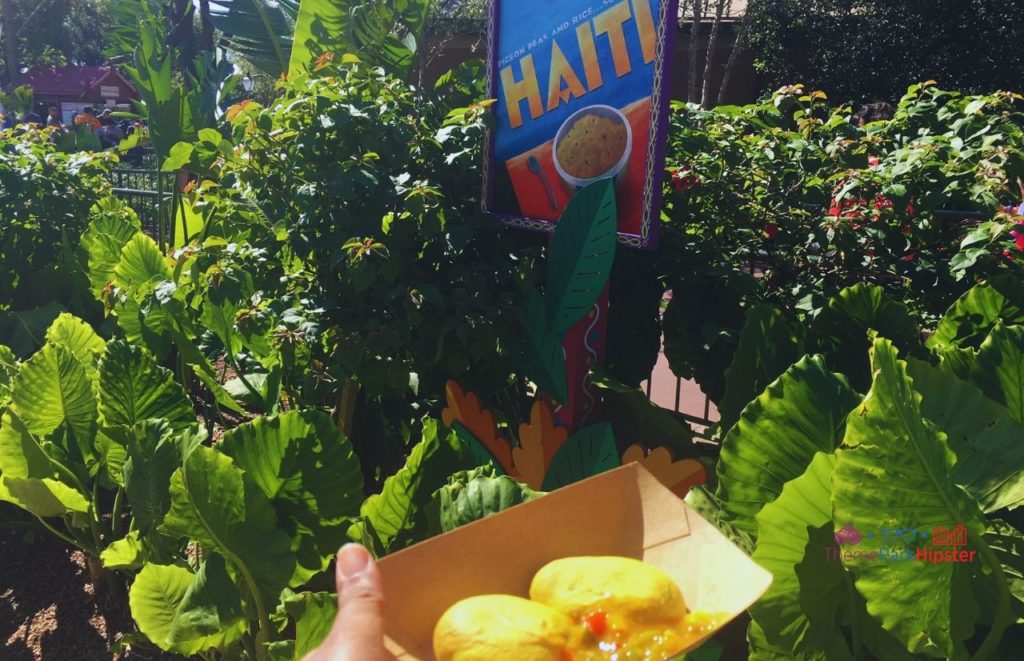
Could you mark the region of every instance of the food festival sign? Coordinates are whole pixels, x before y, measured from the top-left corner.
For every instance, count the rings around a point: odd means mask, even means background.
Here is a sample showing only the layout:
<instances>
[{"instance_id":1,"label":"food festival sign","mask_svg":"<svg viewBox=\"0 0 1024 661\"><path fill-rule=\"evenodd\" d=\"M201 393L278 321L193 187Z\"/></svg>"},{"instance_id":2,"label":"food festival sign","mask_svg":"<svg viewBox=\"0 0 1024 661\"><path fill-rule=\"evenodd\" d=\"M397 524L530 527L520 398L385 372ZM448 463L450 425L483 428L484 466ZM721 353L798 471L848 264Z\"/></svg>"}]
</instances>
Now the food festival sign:
<instances>
[{"instance_id":1,"label":"food festival sign","mask_svg":"<svg viewBox=\"0 0 1024 661\"><path fill-rule=\"evenodd\" d=\"M657 238L670 85L668 68L674 47L678 0L493 0L488 34L490 59L489 96L495 100L495 124L489 140L485 166L485 208L513 226L550 232L571 198L585 186L603 179L614 179L616 189L619 242L636 247L653 248Z\"/></svg>"}]
</instances>

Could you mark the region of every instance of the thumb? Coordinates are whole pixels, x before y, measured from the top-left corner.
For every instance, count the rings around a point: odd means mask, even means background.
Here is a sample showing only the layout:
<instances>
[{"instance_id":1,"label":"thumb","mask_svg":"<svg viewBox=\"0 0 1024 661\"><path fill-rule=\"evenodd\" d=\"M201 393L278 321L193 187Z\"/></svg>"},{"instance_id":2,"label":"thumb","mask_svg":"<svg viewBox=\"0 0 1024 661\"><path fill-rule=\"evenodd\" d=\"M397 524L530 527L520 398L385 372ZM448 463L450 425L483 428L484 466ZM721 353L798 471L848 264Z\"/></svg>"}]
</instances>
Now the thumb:
<instances>
[{"instance_id":1,"label":"thumb","mask_svg":"<svg viewBox=\"0 0 1024 661\"><path fill-rule=\"evenodd\" d=\"M318 651L329 653L323 658L335 661L381 661L392 658L386 651L383 644L383 591L380 573L372 557L365 548L357 544L347 544L339 550L336 563L336 578L339 611L330 633Z\"/></svg>"}]
</instances>

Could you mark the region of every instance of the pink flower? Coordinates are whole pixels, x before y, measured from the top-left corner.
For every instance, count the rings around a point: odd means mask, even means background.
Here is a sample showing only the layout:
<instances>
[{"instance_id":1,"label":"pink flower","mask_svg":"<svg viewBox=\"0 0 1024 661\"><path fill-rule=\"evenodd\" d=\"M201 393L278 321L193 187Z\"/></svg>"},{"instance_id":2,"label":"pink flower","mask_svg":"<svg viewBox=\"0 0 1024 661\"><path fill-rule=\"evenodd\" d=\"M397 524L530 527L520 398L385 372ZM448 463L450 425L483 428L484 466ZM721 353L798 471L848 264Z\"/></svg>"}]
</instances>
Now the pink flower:
<instances>
[{"instance_id":1,"label":"pink flower","mask_svg":"<svg viewBox=\"0 0 1024 661\"><path fill-rule=\"evenodd\" d=\"M1016 229L1010 231L1010 234L1014 239L1015 246L1017 250L1024 251L1024 231L1020 231Z\"/></svg>"}]
</instances>

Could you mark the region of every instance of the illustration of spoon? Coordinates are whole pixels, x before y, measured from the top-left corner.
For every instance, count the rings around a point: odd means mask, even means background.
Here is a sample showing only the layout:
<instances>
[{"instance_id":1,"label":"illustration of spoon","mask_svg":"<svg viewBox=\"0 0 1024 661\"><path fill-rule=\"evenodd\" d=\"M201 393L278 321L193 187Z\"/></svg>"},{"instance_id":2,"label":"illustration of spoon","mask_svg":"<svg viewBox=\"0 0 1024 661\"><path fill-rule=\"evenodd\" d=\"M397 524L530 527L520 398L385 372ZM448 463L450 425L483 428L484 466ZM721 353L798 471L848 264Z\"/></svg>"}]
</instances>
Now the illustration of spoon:
<instances>
[{"instance_id":1,"label":"illustration of spoon","mask_svg":"<svg viewBox=\"0 0 1024 661\"><path fill-rule=\"evenodd\" d=\"M528 159L528 169L536 175L541 181L545 189L551 208L556 211L559 209L552 187L546 175L543 170L539 159L535 156L531 155Z\"/></svg>"}]
</instances>

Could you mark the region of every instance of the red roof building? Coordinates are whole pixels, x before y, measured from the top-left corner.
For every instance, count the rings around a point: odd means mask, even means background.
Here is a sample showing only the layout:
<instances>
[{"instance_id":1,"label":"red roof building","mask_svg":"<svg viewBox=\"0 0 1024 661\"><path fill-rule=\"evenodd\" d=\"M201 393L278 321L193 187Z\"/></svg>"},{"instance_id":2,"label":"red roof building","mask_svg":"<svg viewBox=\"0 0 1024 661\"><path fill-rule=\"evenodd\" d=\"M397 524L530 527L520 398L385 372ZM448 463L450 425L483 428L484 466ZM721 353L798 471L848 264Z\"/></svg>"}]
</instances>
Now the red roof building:
<instances>
[{"instance_id":1,"label":"red roof building","mask_svg":"<svg viewBox=\"0 0 1024 661\"><path fill-rule=\"evenodd\" d=\"M124 76L113 67L97 66L70 66L66 67L38 66L30 69L24 74L22 83L33 89L36 106L44 111L50 105L57 105L68 122L72 114L81 112L87 105L100 108L129 105L131 101L139 99L139 94L128 78Z\"/></svg>"}]
</instances>

